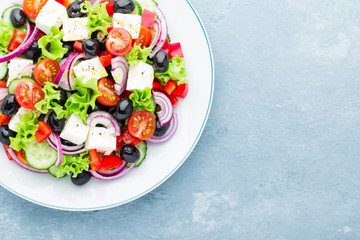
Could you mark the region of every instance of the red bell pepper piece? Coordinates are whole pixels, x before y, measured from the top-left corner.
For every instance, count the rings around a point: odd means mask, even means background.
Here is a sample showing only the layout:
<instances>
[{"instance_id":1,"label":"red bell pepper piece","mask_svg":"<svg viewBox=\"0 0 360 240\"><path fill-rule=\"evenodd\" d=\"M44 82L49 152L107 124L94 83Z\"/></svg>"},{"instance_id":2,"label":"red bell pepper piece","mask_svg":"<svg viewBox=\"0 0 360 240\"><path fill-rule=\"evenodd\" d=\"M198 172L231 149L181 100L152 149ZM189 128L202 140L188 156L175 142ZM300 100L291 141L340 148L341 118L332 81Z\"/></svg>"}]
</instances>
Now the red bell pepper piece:
<instances>
[{"instance_id":1,"label":"red bell pepper piece","mask_svg":"<svg viewBox=\"0 0 360 240\"><path fill-rule=\"evenodd\" d=\"M67 8L74 2L77 0L54 0L57 2L63 5Z\"/></svg>"},{"instance_id":2,"label":"red bell pepper piece","mask_svg":"<svg viewBox=\"0 0 360 240\"><path fill-rule=\"evenodd\" d=\"M9 145L3 145L5 152L7 156L10 161L13 160L9 153L8 154L7 147L8 149Z\"/></svg>"},{"instance_id":3,"label":"red bell pepper piece","mask_svg":"<svg viewBox=\"0 0 360 240\"><path fill-rule=\"evenodd\" d=\"M110 155L108 156L104 156L103 160L102 161L100 170L105 171L109 170L110 169L114 169L120 167L123 161L119 156L114 155Z\"/></svg>"},{"instance_id":4,"label":"red bell pepper piece","mask_svg":"<svg viewBox=\"0 0 360 240\"><path fill-rule=\"evenodd\" d=\"M93 149L89 151L91 164L90 165L92 171L99 171L101 167L101 163L102 164L98 153L96 149Z\"/></svg>"},{"instance_id":5,"label":"red bell pepper piece","mask_svg":"<svg viewBox=\"0 0 360 240\"><path fill-rule=\"evenodd\" d=\"M113 8L114 4L112 3L107 3L106 5L106 9L109 15L109 16L113 16L114 14L115 13Z\"/></svg>"},{"instance_id":6,"label":"red bell pepper piece","mask_svg":"<svg viewBox=\"0 0 360 240\"><path fill-rule=\"evenodd\" d=\"M162 48L162 50L163 50L167 53L169 54L169 49L170 45L168 41L168 40L167 38Z\"/></svg>"},{"instance_id":7,"label":"red bell pepper piece","mask_svg":"<svg viewBox=\"0 0 360 240\"><path fill-rule=\"evenodd\" d=\"M13 33L13 36L11 40L7 49L11 52L18 48L24 41L26 36L26 33L19 30L15 29Z\"/></svg>"},{"instance_id":8,"label":"red bell pepper piece","mask_svg":"<svg viewBox=\"0 0 360 240\"><path fill-rule=\"evenodd\" d=\"M184 83L186 84L181 84L177 86L177 87L172 93L172 95L179 97L184 98L187 96L188 92L188 83Z\"/></svg>"},{"instance_id":9,"label":"red bell pepper piece","mask_svg":"<svg viewBox=\"0 0 360 240\"><path fill-rule=\"evenodd\" d=\"M102 53L99 57L100 62L101 62L103 66L104 67L106 67L112 64L111 63L112 56L109 52L106 52Z\"/></svg>"},{"instance_id":10,"label":"red bell pepper piece","mask_svg":"<svg viewBox=\"0 0 360 240\"><path fill-rule=\"evenodd\" d=\"M39 143L43 142L43 141L49 137L52 132L51 128L43 121L41 121L38 123L39 127L35 134L35 140Z\"/></svg>"},{"instance_id":11,"label":"red bell pepper piece","mask_svg":"<svg viewBox=\"0 0 360 240\"><path fill-rule=\"evenodd\" d=\"M169 98L173 106L174 106L178 103L178 99L173 95L170 95Z\"/></svg>"},{"instance_id":12,"label":"red bell pepper piece","mask_svg":"<svg viewBox=\"0 0 360 240\"><path fill-rule=\"evenodd\" d=\"M26 164L28 164L27 159L26 161L25 153L23 149L19 150L21 151L14 151L17 156L19 160Z\"/></svg>"},{"instance_id":13,"label":"red bell pepper piece","mask_svg":"<svg viewBox=\"0 0 360 240\"><path fill-rule=\"evenodd\" d=\"M75 45L73 46L75 50L79 52L83 52L82 43L82 41L77 41L73 44Z\"/></svg>"},{"instance_id":14,"label":"red bell pepper piece","mask_svg":"<svg viewBox=\"0 0 360 240\"><path fill-rule=\"evenodd\" d=\"M175 81L171 80L169 80L164 88L164 91L169 95L171 95L173 91L177 88L177 83Z\"/></svg>"},{"instance_id":15,"label":"red bell pepper piece","mask_svg":"<svg viewBox=\"0 0 360 240\"><path fill-rule=\"evenodd\" d=\"M114 27L112 23L111 24L107 29L108 32L110 32Z\"/></svg>"},{"instance_id":16,"label":"red bell pepper piece","mask_svg":"<svg viewBox=\"0 0 360 240\"><path fill-rule=\"evenodd\" d=\"M0 112L0 125L2 125L11 119L11 117L3 114ZM2 101L1 99L0 101L0 105L1 105Z\"/></svg>"},{"instance_id":17,"label":"red bell pepper piece","mask_svg":"<svg viewBox=\"0 0 360 240\"><path fill-rule=\"evenodd\" d=\"M184 56L182 51L181 44L179 43L173 43L169 45L169 55L171 58L177 56L179 56L181 58L185 57Z\"/></svg>"},{"instance_id":18,"label":"red bell pepper piece","mask_svg":"<svg viewBox=\"0 0 360 240\"><path fill-rule=\"evenodd\" d=\"M0 88L6 88L7 81L1 80L0 83Z\"/></svg>"},{"instance_id":19,"label":"red bell pepper piece","mask_svg":"<svg viewBox=\"0 0 360 240\"><path fill-rule=\"evenodd\" d=\"M154 80L153 83L153 88L151 89L163 90L164 86L156 80Z\"/></svg>"},{"instance_id":20,"label":"red bell pepper piece","mask_svg":"<svg viewBox=\"0 0 360 240\"><path fill-rule=\"evenodd\" d=\"M144 9L142 15L141 21L141 25L149 28L153 28L154 22L156 16L155 13L150 11L146 9Z\"/></svg>"},{"instance_id":21,"label":"red bell pepper piece","mask_svg":"<svg viewBox=\"0 0 360 240\"><path fill-rule=\"evenodd\" d=\"M125 90L123 94L122 95L123 98L129 98L129 97L133 92Z\"/></svg>"}]
</instances>

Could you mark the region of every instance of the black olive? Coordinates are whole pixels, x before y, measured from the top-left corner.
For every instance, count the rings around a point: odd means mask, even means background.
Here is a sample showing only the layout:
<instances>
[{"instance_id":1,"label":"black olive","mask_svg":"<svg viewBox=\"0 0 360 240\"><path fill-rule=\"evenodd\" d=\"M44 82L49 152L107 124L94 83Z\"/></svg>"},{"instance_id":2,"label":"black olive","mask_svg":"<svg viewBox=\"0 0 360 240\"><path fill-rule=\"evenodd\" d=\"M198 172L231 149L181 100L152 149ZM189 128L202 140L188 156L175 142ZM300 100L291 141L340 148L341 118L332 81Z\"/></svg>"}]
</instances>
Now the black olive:
<instances>
[{"instance_id":1,"label":"black olive","mask_svg":"<svg viewBox=\"0 0 360 240\"><path fill-rule=\"evenodd\" d=\"M0 108L1 113L8 116L12 116L16 114L16 113L20 107L20 106L16 100L15 96L14 94L10 94L5 97L2 102Z\"/></svg>"},{"instance_id":2,"label":"black olive","mask_svg":"<svg viewBox=\"0 0 360 240\"><path fill-rule=\"evenodd\" d=\"M106 38L105 38L101 41L99 41L100 50L104 52L107 50L106 47Z\"/></svg>"},{"instance_id":3,"label":"black olive","mask_svg":"<svg viewBox=\"0 0 360 240\"><path fill-rule=\"evenodd\" d=\"M140 153L138 149L134 146L129 144L125 144L121 149L120 153L120 157L127 162L132 163L133 163L137 162L140 158Z\"/></svg>"},{"instance_id":4,"label":"black olive","mask_svg":"<svg viewBox=\"0 0 360 240\"><path fill-rule=\"evenodd\" d=\"M35 61L40 57L42 52L38 45L38 42L36 41L23 53L24 55L27 59L31 59Z\"/></svg>"},{"instance_id":5,"label":"black olive","mask_svg":"<svg viewBox=\"0 0 360 240\"><path fill-rule=\"evenodd\" d=\"M15 28L18 28L24 25L25 25L26 21L26 15L22 9L18 8L15 8L11 11L10 16L10 21Z\"/></svg>"},{"instance_id":6,"label":"black olive","mask_svg":"<svg viewBox=\"0 0 360 240\"><path fill-rule=\"evenodd\" d=\"M77 177L73 177L72 175L74 174L71 174L71 178L72 183L78 186L81 186L85 184L90 180L92 176L89 172L85 171L82 171L84 172L78 174Z\"/></svg>"},{"instance_id":7,"label":"black olive","mask_svg":"<svg viewBox=\"0 0 360 240\"><path fill-rule=\"evenodd\" d=\"M75 1L77 2L73 2L67 9L67 11L69 18L79 18L85 16L86 14L81 12L81 4L83 4L83 2L81 1Z\"/></svg>"},{"instance_id":8,"label":"black olive","mask_svg":"<svg viewBox=\"0 0 360 240\"><path fill-rule=\"evenodd\" d=\"M119 13L127 14L131 13L135 9L135 5L133 1L131 0L115 0L113 8L114 12Z\"/></svg>"},{"instance_id":9,"label":"black olive","mask_svg":"<svg viewBox=\"0 0 360 240\"><path fill-rule=\"evenodd\" d=\"M89 58L96 57L101 52L99 44L97 40L89 39L88 39L84 41L82 45L83 50L86 56L91 57Z\"/></svg>"},{"instance_id":10,"label":"black olive","mask_svg":"<svg viewBox=\"0 0 360 240\"><path fill-rule=\"evenodd\" d=\"M68 49L68 50L64 56L64 58L68 57L71 53L72 52L74 51L74 47L72 46L74 46L74 42L63 42L63 47L67 49Z\"/></svg>"},{"instance_id":11,"label":"black olive","mask_svg":"<svg viewBox=\"0 0 360 240\"><path fill-rule=\"evenodd\" d=\"M57 118L55 112L51 112L49 115L48 120L48 124L50 128L51 128L53 132L58 133L59 133L64 129L65 125L65 120L64 118L60 119Z\"/></svg>"},{"instance_id":12,"label":"black olive","mask_svg":"<svg viewBox=\"0 0 360 240\"><path fill-rule=\"evenodd\" d=\"M59 90L60 92L60 98L59 100L55 100L53 101L59 104L59 105L64 106L67 100L67 95L65 90L61 89Z\"/></svg>"},{"instance_id":13,"label":"black olive","mask_svg":"<svg viewBox=\"0 0 360 240\"><path fill-rule=\"evenodd\" d=\"M131 100L126 98L122 98L117 104L115 108L115 110L114 115L117 120L121 121L127 119L132 114L133 110L133 105Z\"/></svg>"},{"instance_id":14,"label":"black olive","mask_svg":"<svg viewBox=\"0 0 360 240\"><path fill-rule=\"evenodd\" d=\"M10 143L10 137L16 137L16 135L17 133L11 130L7 125L2 125L4 126L0 126L0 142L5 145L10 145L11 141Z\"/></svg>"},{"instance_id":15,"label":"black olive","mask_svg":"<svg viewBox=\"0 0 360 240\"><path fill-rule=\"evenodd\" d=\"M62 145L71 146L78 146L70 141L60 138Z\"/></svg>"},{"instance_id":16,"label":"black olive","mask_svg":"<svg viewBox=\"0 0 360 240\"><path fill-rule=\"evenodd\" d=\"M112 78L112 72L111 74L112 66L110 65L106 67L105 68L108 74L108 77L106 78Z\"/></svg>"},{"instance_id":17,"label":"black olive","mask_svg":"<svg viewBox=\"0 0 360 240\"><path fill-rule=\"evenodd\" d=\"M104 40L105 38L106 40L106 35L101 31L96 31L91 34L91 39L92 39L96 40L100 42Z\"/></svg>"},{"instance_id":18,"label":"black olive","mask_svg":"<svg viewBox=\"0 0 360 240\"><path fill-rule=\"evenodd\" d=\"M158 72L166 72L168 70L169 64L169 57L167 53L165 51L161 50L156 54L154 59L153 66L154 70Z\"/></svg>"},{"instance_id":19,"label":"black olive","mask_svg":"<svg viewBox=\"0 0 360 240\"><path fill-rule=\"evenodd\" d=\"M170 126L170 124L164 125L166 126L161 127L160 122L157 118L156 123L156 129L154 135L154 136L159 137L161 137L165 135L165 134L168 130Z\"/></svg>"}]
</instances>

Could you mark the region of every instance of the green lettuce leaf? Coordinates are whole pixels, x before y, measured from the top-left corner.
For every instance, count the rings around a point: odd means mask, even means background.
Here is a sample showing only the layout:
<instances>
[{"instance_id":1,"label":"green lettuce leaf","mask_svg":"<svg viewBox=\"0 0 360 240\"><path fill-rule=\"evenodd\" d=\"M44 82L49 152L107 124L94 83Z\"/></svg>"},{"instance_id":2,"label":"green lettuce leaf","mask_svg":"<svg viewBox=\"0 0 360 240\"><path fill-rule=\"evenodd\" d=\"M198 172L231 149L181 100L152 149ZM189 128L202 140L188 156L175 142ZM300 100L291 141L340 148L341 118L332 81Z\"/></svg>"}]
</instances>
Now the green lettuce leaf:
<instances>
[{"instance_id":1,"label":"green lettuce leaf","mask_svg":"<svg viewBox=\"0 0 360 240\"><path fill-rule=\"evenodd\" d=\"M134 110L133 111L133 112L142 111L147 111L153 113L154 113L156 109L156 105L153 98L151 91L152 90L148 87L143 90L139 90L135 89L133 93L129 96L129 99L132 101Z\"/></svg>"},{"instance_id":2,"label":"green lettuce leaf","mask_svg":"<svg viewBox=\"0 0 360 240\"><path fill-rule=\"evenodd\" d=\"M177 56L176 56L169 60L169 67L167 71L165 72L155 72L155 75L161 84L165 86L170 79L175 81L178 85L183 84L188 82L187 77L187 75L185 67L185 63L184 58L181 58Z\"/></svg>"},{"instance_id":3,"label":"green lettuce leaf","mask_svg":"<svg viewBox=\"0 0 360 240\"><path fill-rule=\"evenodd\" d=\"M107 29L109 28L111 24L111 20L106 9L106 4L95 3L92 7L90 1L85 1L81 6L81 12L84 13L88 13L88 16L89 22L87 26L90 32L88 37L91 37L91 34L96 31L102 31L106 36L108 33Z\"/></svg>"},{"instance_id":4,"label":"green lettuce leaf","mask_svg":"<svg viewBox=\"0 0 360 240\"><path fill-rule=\"evenodd\" d=\"M61 165L57 168L57 172L61 175L65 174L68 175L73 172L73 177L78 177L76 176L84 171L89 171L90 157L88 152L87 152L79 154L75 155L63 155L63 160Z\"/></svg>"},{"instance_id":5,"label":"green lettuce leaf","mask_svg":"<svg viewBox=\"0 0 360 240\"><path fill-rule=\"evenodd\" d=\"M0 21L0 51L6 54L10 51L7 50L9 44L11 40L13 35L14 27L10 24L5 23L4 21Z\"/></svg>"},{"instance_id":6,"label":"green lettuce leaf","mask_svg":"<svg viewBox=\"0 0 360 240\"><path fill-rule=\"evenodd\" d=\"M17 134L15 138L11 137L10 138L11 143L10 146L13 150L19 151L22 149L26 149L28 145L28 143L34 140L35 140L35 134L38 129L38 119L37 114L34 112L36 111L32 111L27 114L23 115L20 119L19 123L17 124L18 130Z\"/></svg>"},{"instance_id":7,"label":"green lettuce leaf","mask_svg":"<svg viewBox=\"0 0 360 240\"><path fill-rule=\"evenodd\" d=\"M94 110L97 97L103 94L98 90L97 85L97 79L91 79L84 83L82 78L75 78L75 88L78 90L68 98L65 104L67 111L67 117L70 117L74 113L80 116L85 125L87 116L87 111L90 105Z\"/></svg>"},{"instance_id":8,"label":"green lettuce leaf","mask_svg":"<svg viewBox=\"0 0 360 240\"><path fill-rule=\"evenodd\" d=\"M147 47L149 48L144 47L143 49L139 46L141 45L134 44L134 45L130 52L125 56L128 61L130 67L134 67L137 63L141 61L145 62L149 61L147 59L149 55L150 55L152 51L152 47Z\"/></svg>"},{"instance_id":9,"label":"green lettuce leaf","mask_svg":"<svg viewBox=\"0 0 360 240\"><path fill-rule=\"evenodd\" d=\"M45 86L43 87L43 91L45 94L45 98L41 101L35 104L35 108L40 112L43 114L47 114L50 110L54 111L58 119L64 118L64 117L66 113L62 106L55 102L56 100L60 100L60 90L55 90L58 86L53 83L49 82L46 82Z\"/></svg>"},{"instance_id":10,"label":"green lettuce leaf","mask_svg":"<svg viewBox=\"0 0 360 240\"><path fill-rule=\"evenodd\" d=\"M38 44L42 51L42 55L53 60L61 60L68 50L68 49L63 47L61 40L64 35L64 31L63 30L59 31L58 27L53 26L50 30L50 34L49 35L45 35L38 40Z\"/></svg>"}]
</instances>

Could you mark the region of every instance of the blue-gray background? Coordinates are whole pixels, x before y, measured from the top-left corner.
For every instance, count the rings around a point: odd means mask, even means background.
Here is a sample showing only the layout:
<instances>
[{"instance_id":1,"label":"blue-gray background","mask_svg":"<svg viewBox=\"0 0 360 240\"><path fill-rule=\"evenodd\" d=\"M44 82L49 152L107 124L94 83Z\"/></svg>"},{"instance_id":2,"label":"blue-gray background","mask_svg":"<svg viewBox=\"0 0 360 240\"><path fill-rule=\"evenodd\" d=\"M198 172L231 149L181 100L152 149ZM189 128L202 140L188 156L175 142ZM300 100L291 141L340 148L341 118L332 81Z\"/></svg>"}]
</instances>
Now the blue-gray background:
<instances>
[{"instance_id":1,"label":"blue-gray background","mask_svg":"<svg viewBox=\"0 0 360 240\"><path fill-rule=\"evenodd\" d=\"M206 27L212 44L215 59L216 77L215 96L209 122L199 143L188 160L168 181L149 194L131 203L112 209L98 212L76 213L57 211L38 206L21 199L1 188L0 193L0 239L248 239L290 240L317 239L360 239L360 165L359 161L360 117L360 0L221 0L192 0Z\"/></svg>"}]
</instances>

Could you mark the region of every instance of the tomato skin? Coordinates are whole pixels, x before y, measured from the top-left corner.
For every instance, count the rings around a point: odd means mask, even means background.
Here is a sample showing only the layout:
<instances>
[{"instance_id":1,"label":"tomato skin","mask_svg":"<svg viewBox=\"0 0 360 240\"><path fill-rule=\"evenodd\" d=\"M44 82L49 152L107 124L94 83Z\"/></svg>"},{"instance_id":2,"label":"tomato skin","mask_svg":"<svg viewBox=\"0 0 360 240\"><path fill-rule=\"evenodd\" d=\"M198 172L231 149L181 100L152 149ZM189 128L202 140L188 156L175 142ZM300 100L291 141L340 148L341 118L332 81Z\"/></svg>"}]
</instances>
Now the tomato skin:
<instances>
[{"instance_id":1,"label":"tomato skin","mask_svg":"<svg viewBox=\"0 0 360 240\"><path fill-rule=\"evenodd\" d=\"M110 155L108 156L104 156L103 160L102 161L100 170L105 171L109 170L110 169L114 169L119 168L123 161L119 156L114 155Z\"/></svg>"},{"instance_id":2,"label":"tomato skin","mask_svg":"<svg viewBox=\"0 0 360 240\"><path fill-rule=\"evenodd\" d=\"M105 43L107 51L111 54L115 56L123 56L127 54L131 51L132 47L132 38L129 32L124 29L120 28L113 28L109 33L107 37L106 43Z\"/></svg>"},{"instance_id":3,"label":"tomato skin","mask_svg":"<svg viewBox=\"0 0 360 240\"><path fill-rule=\"evenodd\" d=\"M7 149L9 146L10 145L3 145L5 152L9 160L12 161L13 160Z\"/></svg>"},{"instance_id":4,"label":"tomato skin","mask_svg":"<svg viewBox=\"0 0 360 240\"><path fill-rule=\"evenodd\" d=\"M54 60L48 58L43 60L37 64L34 70L33 74L36 81L42 86L44 86L47 81L54 82L55 82L57 75L58 74L60 70L60 66L58 62Z\"/></svg>"},{"instance_id":5,"label":"tomato skin","mask_svg":"<svg viewBox=\"0 0 360 240\"><path fill-rule=\"evenodd\" d=\"M44 99L45 95L40 85L34 82L26 81L22 81L24 82L20 82L16 88L15 96L18 103L23 107L27 109L35 109L35 104Z\"/></svg>"},{"instance_id":6,"label":"tomato skin","mask_svg":"<svg viewBox=\"0 0 360 240\"><path fill-rule=\"evenodd\" d=\"M101 104L105 106L115 106L120 99L119 96L116 95L115 90L115 86L114 88L115 83L111 80L106 78L102 78L98 83L97 88L98 86L98 90L104 95L98 97L97 99L99 102Z\"/></svg>"},{"instance_id":7,"label":"tomato skin","mask_svg":"<svg viewBox=\"0 0 360 240\"><path fill-rule=\"evenodd\" d=\"M141 48L148 47L150 45L152 38L152 34L149 28L145 27L146 26L141 26L139 36L139 38L134 41L134 44L141 45Z\"/></svg>"},{"instance_id":8,"label":"tomato skin","mask_svg":"<svg viewBox=\"0 0 360 240\"><path fill-rule=\"evenodd\" d=\"M134 146L140 143L141 141L140 139L135 137L130 134L128 130L125 130L127 131L121 133L121 135L117 137L117 150L120 151L122 147L123 143L126 144L130 144Z\"/></svg>"},{"instance_id":9,"label":"tomato skin","mask_svg":"<svg viewBox=\"0 0 360 240\"><path fill-rule=\"evenodd\" d=\"M8 88L6 87L7 81L1 80L0 80L0 88Z\"/></svg>"},{"instance_id":10,"label":"tomato skin","mask_svg":"<svg viewBox=\"0 0 360 240\"><path fill-rule=\"evenodd\" d=\"M17 49L24 41L26 36L26 33L19 30L15 29L13 33L13 36L10 42L8 47L8 51L12 52L13 51Z\"/></svg>"},{"instance_id":11,"label":"tomato skin","mask_svg":"<svg viewBox=\"0 0 360 240\"><path fill-rule=\"evenodd\" d=\"M155 117L152 113L145 111L139 111L132 114L128 122L128 127L129 133L133 136L138 138L142 140L146 140L150 138L155 133L156 125L156 121Z\"/></svg>"},{"instance_id":12,"label":"tomato skin","mask_svg":"<svg viewBox=\"0 0 360 240\"><path fill-rule=\"evenodd\" d=\"M34 19L36 18L42 8L47 2L49 0L24 0L23 3L23 9L26 15L31 18Z\"/></svg>"}]
</instances>

